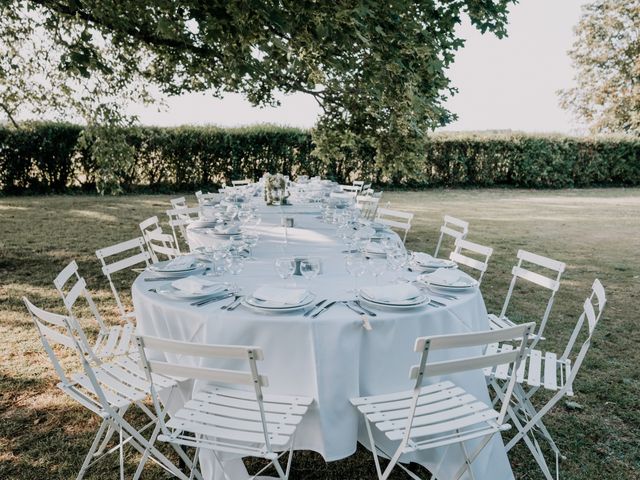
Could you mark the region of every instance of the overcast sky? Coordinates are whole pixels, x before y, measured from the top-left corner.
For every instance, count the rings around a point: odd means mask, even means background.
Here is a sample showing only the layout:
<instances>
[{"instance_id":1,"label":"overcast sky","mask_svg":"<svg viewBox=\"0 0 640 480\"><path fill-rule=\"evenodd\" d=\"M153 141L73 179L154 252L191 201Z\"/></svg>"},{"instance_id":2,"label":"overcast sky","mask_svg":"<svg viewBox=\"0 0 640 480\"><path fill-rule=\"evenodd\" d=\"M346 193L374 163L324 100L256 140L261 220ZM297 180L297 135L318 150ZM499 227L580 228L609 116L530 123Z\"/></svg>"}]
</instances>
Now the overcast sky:
<instances>
[{"instance_id":1,"label":"overcast sky","mask_svg":"<svg viewBox=\"0 0 640 480\"><path fill-rule=\"evenodd\" d=\"M570 115L559 107L557 90L571 86L574 73L567 52L573 41L573 27L578 21L585 0L520 0L519 4L512 6L509 18L508 37L501 40L490 34L482 35L468 24L463 24L458 33L467 40L465 47L458 52L455 63L448 74L459 92L448 104L449 109L458 114L459 120L447 126L445 130L473 130L506 129L536 132L556 132L575 133L578 127ZM269 122L291 126L310 127L315 123L319 110L313 99L302 94L281 97L283 106L276 108L255 108L240 95L230 94L221 100L196 94L170 98L166 109L158 113L157 108L137 107L133 110L144 124L165 126L187 124L214 124L222 126L235 126Z\"/></svg>"}]
</instances>

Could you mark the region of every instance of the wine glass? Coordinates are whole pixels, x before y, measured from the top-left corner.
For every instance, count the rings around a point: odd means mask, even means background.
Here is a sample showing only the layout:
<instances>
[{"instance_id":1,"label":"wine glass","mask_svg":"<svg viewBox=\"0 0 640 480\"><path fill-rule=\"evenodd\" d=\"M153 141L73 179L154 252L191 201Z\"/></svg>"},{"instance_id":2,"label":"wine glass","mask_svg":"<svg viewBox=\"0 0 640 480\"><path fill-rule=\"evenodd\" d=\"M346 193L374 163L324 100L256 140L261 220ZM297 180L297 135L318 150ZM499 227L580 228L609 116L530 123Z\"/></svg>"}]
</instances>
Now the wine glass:
<instances>
[{"instance_id":1,"label":"wine glass","mask_svg":"<svg viewBox=\"0 0 640 480\"><path fill-rule=\"evenodd\" d=\"M291 257L280 257L275 259L275 265L276 271L280 277L284 280L291 278L295 271L295 259Z\"/></svg>"},{"instance_id":2,"label":"wine glass","mask_svg":"<svg viewBox=\"0 0 640 480\"><path fill-rule=\"evenodd\" d=\"M368 267L370 271L376 280L376 284L378 284L378 279L387 269L387 259L384 257L375 255L368 258Z\"/></svg>"},{"instance_id":3,"label":"wine glass","mask_svg":"<svg viewBox=\"0 0 640 480\"><path fill-rule=\"evenodd\" d=\"M225 259L225 264L227 271L234 275L238 275L242 272L244 264L244 259L239 255L230 254Z\"/></svg>"},{"instance_id":4,"label":"wine glass","mask_svg":"<svg viewBox=\"0 0 640 480\"><path fill-rule=\"evenodd\" d=\"M319 259L315 258L307 258L302 260L300 264L300 271L302 275L306 280L310 280L316 277L319 273L320 268L320 264Z\"/></svg>"},{"instance_id":5,"label":"wine glass","mask_svg":"<svg viewBox=\"0 0 640 480\"><path fill-rule=\"evenodd\" d=\"M407 264L408 260L408 255L405 249L397 248L392 250L387 253L387 262L390 270L394 271L397 279L399 270Z\"/></svg>"},{"instance_id":6,"label":"wine glass","mask_svg":"<svg viewBox=\"0 0 640 480\"><path fill-rule=\"evenodd\" d=\"M253 254L253 249L258 243L259 238L258 234L246 233L242 234L242 238L249 250L249 260L251 261L255 260L252 258Z\"/></svg>"},{"instance_id":7,"label":"wine glass","mask_svg":"<svg viewBox=\"0 0 640 480\"><path fill-rule=\"evenodd\" d=\"M345 256L345 267L347 271L350 275L354 277L354 288L348 291L348 293L357 293L358 289L358 277L362 276L366 271L367 264L366 259L361 253L353 253Z\"/></svg>"}]
</instances>

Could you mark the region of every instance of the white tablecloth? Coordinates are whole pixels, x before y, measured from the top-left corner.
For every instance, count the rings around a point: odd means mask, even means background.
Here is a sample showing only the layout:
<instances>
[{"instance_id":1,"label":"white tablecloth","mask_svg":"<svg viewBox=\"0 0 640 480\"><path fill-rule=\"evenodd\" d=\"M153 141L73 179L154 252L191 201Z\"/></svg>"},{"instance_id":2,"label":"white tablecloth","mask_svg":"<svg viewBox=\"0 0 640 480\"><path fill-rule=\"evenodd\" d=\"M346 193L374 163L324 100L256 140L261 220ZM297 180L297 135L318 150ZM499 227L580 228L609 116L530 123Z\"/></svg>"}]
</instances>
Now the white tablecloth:
<instances>
[{"instance_id":1,"label":"white tablecloth","mask_svg":"<svg viewBox=\"0 0 640 480\"><path fill-rule=\"evenodd\" d=\"M133 298L140 333L175 339L208 344L241 344L262 346L265 358L259 365L261 373L268 376L270 385L265 392L311 396L316 400L298 429L295 449L317 451L328 461L342 459L354 453L358 439L368 446L360 415L349 402L349 398L412 389L408 376L409 367L417 362L419 356L412 351L415 339L420 336L483 330L489 327L483 299L478 289L459 294L459 299L441 308L427 306L416 310L397 312L382 312L370 320L372 331L365 330L359 317L343 305L337 305L315 319L303 317L301 313L274 316L258 314L241 307L231 312L220 310L222 302L200 307L190 306L188 302L170 300L147 290L158 285L142 281L144 274L133 284ZM310 281L297 277L297 286L306 286L320 298L341 299L352 298L345 292L354 286L354 279L346 273L342 252L344 247L335 236L335 227L320 222L317 206L283 207L285 215L295 217L295 227L287 229L286 240L279 207L263 207L263 222L256 228L261 234L260 244L254 250L256 260L245 264L245 269L240 276L224 275L224 280L237 282L248 294L260 285L292 284L279 279L274 268L274 258L284 255L312 254L323 259L322 274ZM501 439L496 436L474 463L474 473L477 479L512 479L513 475ZM419 453L405 460L418 461L442 479L452 475L464 461L458 445ZM482 401L490 402L482 372L458 374L453 379ZM188 233L191 247L210 245L214 239L201 231L190 229ZM217 478L212 459L203 452L203 471L210 478ZM378 434L377 439L391 453L395 449ZM375 283L373 278L359 278L360 286ZM244 478L243 466L236 464L238 478ZM184 388L182 401L189 397L191 390ZM389 273L378 280L381 285L393 274Z\"/></svg>"}]
</instances>

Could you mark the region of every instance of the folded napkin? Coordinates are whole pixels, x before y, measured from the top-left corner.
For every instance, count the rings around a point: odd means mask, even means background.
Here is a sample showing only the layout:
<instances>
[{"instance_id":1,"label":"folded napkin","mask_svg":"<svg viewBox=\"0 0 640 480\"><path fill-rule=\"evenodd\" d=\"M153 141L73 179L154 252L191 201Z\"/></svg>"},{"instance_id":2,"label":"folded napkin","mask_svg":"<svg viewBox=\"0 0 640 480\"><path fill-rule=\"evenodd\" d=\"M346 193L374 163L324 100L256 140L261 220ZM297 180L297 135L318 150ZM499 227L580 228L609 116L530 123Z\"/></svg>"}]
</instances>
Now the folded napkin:
<instances>
[{"instance_id":1,"label":"folded napkin","mask_svg":"<svg viewBox=\"0 0 640 480\"><path fill-rule=\"evenodd\" d=\"M305 289L301 289L267 286L261 286L256 289L253 294L253 297L260 300L277 302L289 305L299 305L308 295L308 291Z\"/></svg>"},{"instance_id":2,"label":"folded napkin","mask_svg":"<svg viewBox=\"0 0 640 480\"><path fill-rule=\"evenodd\" d=\"M224 225L218 225L214 228L217 233L228 234L234 234L239 233L240 230L238 225L234 224L230 224Z\"/></svg>"},{"instance_id":3,"label":"folded napkin","mask_svg":"<svg viewBox=\"0 0 640 480\"><path fill-rule=\"evenodd\" d=\"M212 295L223 291L227 288L225 284L208 279L202 276L195 276L178 279L172 282L171 285L178 290L191 294L207 293Z\"/></svg>"},{"instance_id":4,"label":"folded napkin","mask_svg":"<svg viewBox=\"0 0 640 480\"><path fill-rule=\"evenodd\" d=\"M425 277L431 280L435 280L439 283L446 285L453 286L468 286L471 282L469 277L462 272L456 269L445 269L441 268L431 273L425 275Z\"/></svg>"},{"instance_id":5,"label":"folded napkin","mask_svg":"<svg viewBox=\"0 0 640 480\"><path fill-rule=\"evenodd\" d=\"M162 270L181 270L190 268L194 266L195 261L195 257L192 255L183 255L185 256L180 256L170 260L162 266Z\"/></svg>"},{"instance_id":6,"label":"folded napkin","mask_svg":"<svg viewBox=\"0 0 640 480\"><path fill-rule=\"evenodd\" d=\"M413 285L409 284L394 284L396 285L373 286L361 288L361 292L365 295L364 296L374 300L386 302L400 302L410 300L419 296L421 291Z\"/></svg>"},{"instance_id":7,"label":"folded napkin","mask_svg":"<svg viewBox=\"0 0 640 480\"><path fill-rule=\"evenodd\" d=\"M380 243L368 243L366 247L366 252L377 254L381 254L385 253L385 251L383 247Z\"/></svg>"}]
</instances>

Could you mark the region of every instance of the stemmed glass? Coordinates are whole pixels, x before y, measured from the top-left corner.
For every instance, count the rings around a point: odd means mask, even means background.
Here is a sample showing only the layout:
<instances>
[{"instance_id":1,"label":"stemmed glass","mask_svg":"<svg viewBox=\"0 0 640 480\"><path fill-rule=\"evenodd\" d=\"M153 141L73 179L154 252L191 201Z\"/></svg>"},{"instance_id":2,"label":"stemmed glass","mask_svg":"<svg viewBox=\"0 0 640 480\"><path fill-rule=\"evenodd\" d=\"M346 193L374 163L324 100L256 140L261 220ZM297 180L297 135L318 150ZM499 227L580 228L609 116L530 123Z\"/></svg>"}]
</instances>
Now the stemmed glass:
<instances>
[{"instance_id":1,"label":"stemmed glass","mask_svg":"<svg viewBox=\"0 0 640 480\"><path fill-rule=\"evenodd\" d=\"M354 277L354 288L348 291L348 293L354 293L354 294L358 292L358 277L362 276L366 271L367 264L366 259L361 253L353 253L345 256L345 267L347 271L350 275Z\"/></svg>"},{"instance_id":2,"label":"stemmed glass","mask_svg":"<svg viewBox=\"0 0 640 480\"><path fill-rule=\"evenodd\" d=\"M259 234L245 233L242 236L242 238L249 250L249 256L248 261L256 261L253 257L253 248L258 244L259 238Z\"/></svg>"},{"instance_id":3,"label":"stemmed glass","mask_svg":"<svg viewBox=\"0 0 640 480\"><path fill-rule=\"evenodd\" d=\"M408 260L408 255L405 249L401 248L397 248L387 252L387 262L390 269L395 273L396 281L398 276L398 271L407 264Z\"/></svg>"},{"instance_id":4,"label":"stemmed glass","mask_svg":"<svg viewBox=\"0 0 640 480\"><path fill-rule=\"evenodd\" d=\"M307 280L311 280L316 277L319 273L320 267L320 263L319 259L315 258L306 258L300 262L300 271L303 277Z\"/></svg>"},{"instance_id":5,"label":"stemmed glass","mask_svg":"<svg viewBox=\"0 0 640 480\"><path fill-rule=\"evenodd\" d=\"M295 271L295 259L291 257L280 257L275 259L275 265L276 271L280 277L284 280L292 277Z\"/></svg>"},{"instance_id":6,"label":"stemmed glass","mask_svg":"<svg viewBox=\"0 0 640 480\"><path fill-rule=\"evenodd\" d=\"M234 275L238 275L242 272L244 264L244 259L239 255L233 254L229 254L225 259L225 264L227 271Z\"/></svg>"},{"instance_id":7,"label":"stemmed glass","mask_svg":"<svg viewBox=\"0 0 640 480\"><path fill-rule=\"evenodd\" d=\"M387 269L387 259L383 257L375 255L368 258L368 265L369 269L376 280L376 284L378 284L378 279Z\"/></svg>"}]
</instances>

